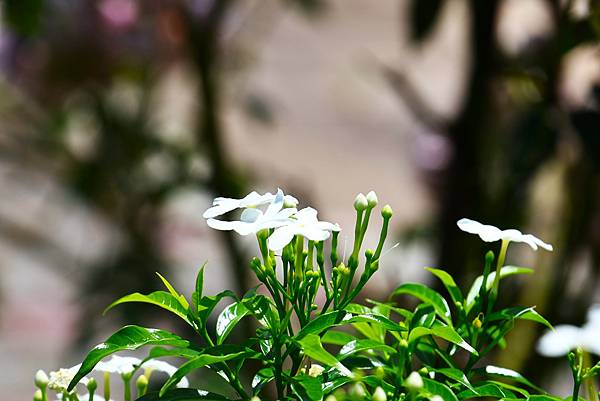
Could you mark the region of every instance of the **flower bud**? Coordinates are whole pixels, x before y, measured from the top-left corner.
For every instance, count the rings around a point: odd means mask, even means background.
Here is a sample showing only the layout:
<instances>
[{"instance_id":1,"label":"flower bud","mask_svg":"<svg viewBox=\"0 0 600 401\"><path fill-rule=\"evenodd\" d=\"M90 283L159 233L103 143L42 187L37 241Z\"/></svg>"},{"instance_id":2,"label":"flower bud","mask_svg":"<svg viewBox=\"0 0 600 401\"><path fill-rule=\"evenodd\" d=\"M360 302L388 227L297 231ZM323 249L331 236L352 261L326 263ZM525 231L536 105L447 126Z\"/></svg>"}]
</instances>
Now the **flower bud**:
<instances>
[{"instance_id":1,"label":"flower bud","mask_svg":"<svg viewBox=\"0 0 600 401\"><path fill-rule=\"evenodd\" d=\"M365 258L368 260L372 259L374 254L374 251L371 249L366 249L365 252Z\"/></svg>"},{"instance_id":2,"label":"flower bud","mask_svg":"<svg viewBox=\"0 0 600 401\"><path fill-rule=\"evenodd\" d=\"M375 376L381 379L383 379L385 376L385 370L382 366L378 366L375 370Z\"/></svg>"},{"instance_id":3,"label":"flower bud","mask_svg":"<svg viewBox=\"0 0 600 401\"><path fill-rule=\"evenodd\" d=\"M330 395L326 397L325 400L326 401L337 401L337 399L334 395Z\"/></svg>"},{"instance_id":4,"label":"flower bud","mask_svg":"<svg viewBox=\"0 0 600 401\"><path fill-rule=\"evenodd\" d=\"M254 396L249 400L252 401L261 401L259 397L258 396Z\"/></svg>"},{"instance_id":5,"label":"flower bud","mask_svg":"<svg viewBox=\"0 0 600 401\"><path fill-rule=\"evenodd\" d=\"M97 383L97 382L93 377L89 379L86 385L86 387L90 393L91 393L95 392L98 386Z\"/></svg>"},{"instance_id":6,"label":"flower bud","mask_svg":"<svg viewBox=\"0 0 600 401\"><path fill-rule=\"evenodd\" d=\"M362 400L364 399L366 395L366 391L362 383L355 383L351 388L349 392L350 398L354 400Z\"/></svg>"},{"instance_id":7,"label":"flower bud","mask_svg":"<svg viewBox=\"0 0 600 401\"><path fill-rule=\"evenodd\" d=\"M285 196L284 199L283 207L286 208L295 208L298 204L298 200L295 198L291 196Z\"/></svg>"},{"instance_id":8,"label":"flower bud","mask_svg":"<svg viewBox=\"0 0 600 401\"><path fill-rule=\"evenodd\" d=\"M480 316L478 316L472 321L472 325L478 330L482 328L482 321L480 320Z\"/></svg>"},{"instance_id":9,"label":"flower bud","mask_svg":"<svg viewBox=\"0 0 600 401\"><path fill-rule=\"evenodd\" d=\"M385 392L382 388L378 386L375 390L372 395L372 401L387 401L387 396Z\"/></svg>"},{"instance_id":10,"label":"flower bud","mask_svg":"<svg viewBox=\"0 0 600 401\"><path fill-rule=\"evenodd\" d=\"M443 397L442 397L439 395L435 395L430 398L430 401L444 401Z\"/></svg>"},{"instance_id":11,"label":"flower bud","mask_svg":"<svg viewBox=\"0 0 600 401\"><path fill-rule=\"evenodd\" d=\"M147 376L143 375L142 375L140 376L139 376L136 382L136 386L139 394L145 394L146 391L148 387L149 382Z\"/></svg>"},{"instance_id":12,"label":"flower bud","mask_svg":"<svg viewBox=\"0 0 600 401\"><path fill-rule=\"evenodd\" d=\"M406 388L410 391L415 391L420 390L423 386L423 381L421 376L417 372L413 371L405 380L404 384Z\"/></svg>"},{"instance_id":13,"label":"flower bud","mask_svg":"<svg viewBox=\"0 0 600 401\"><path fill-rule=\"evenodd\" d=\"M43 401L43 394L41 390L39 389L37 389L34 394L33 399L35 401Z\"/></svg>"},{"instance_id":14,"label":"flower bud","mask_svg":"<svg viewBox=\"0 0 600 401\"><path fill-rule=\"evenodd\" d=\"M40 389L45 389L48 384L49 380L47 374L41 369L36 372L34 379L35 385Z\"/></svg>"},{"instance_id":15,"label":"flower bud","mask_svg":"<svg viewBox=\"0 0 600 401\"><path fill-rule=\"evenodd\" d=\"M361 193L359 193L356 197L354 202L354 206L355 210L360 211L366 210L365 209L369 206L368 201L365 195Z\"/></svg>"},{"instance_id":16,"label":"flower bud","mask_svg":"<svg viewBox=\"0 0 600 401\"><path fill-rule=\"evenodd\" d=\"M422 367L418 372L423 375L428 375L429 373L429 369L428 371L427 367Z\"/></svg>"},{"instance_id":17,"label":"flower bud","mask_svg":"<svg viewBox=\"0 0 600 401\"><path fill-rule=\"evenodd\" d=\"M381 214L384 219L388 219L392 217L393 213L393 211L390 205L386 205L382 208L381 213Z\"/></svg>"},{"instance_id":18,"label":"flower bud","mask_svg":"<svg viewBox=\"0 0 600 401\"><path fill-rule=\"evenodd\" d=\"M375 207L378 203L378 199L376 194L374 191L370 191L366 196L367 201L368 203L368 207L371 208Z\"/></svg>"}]
</instances>

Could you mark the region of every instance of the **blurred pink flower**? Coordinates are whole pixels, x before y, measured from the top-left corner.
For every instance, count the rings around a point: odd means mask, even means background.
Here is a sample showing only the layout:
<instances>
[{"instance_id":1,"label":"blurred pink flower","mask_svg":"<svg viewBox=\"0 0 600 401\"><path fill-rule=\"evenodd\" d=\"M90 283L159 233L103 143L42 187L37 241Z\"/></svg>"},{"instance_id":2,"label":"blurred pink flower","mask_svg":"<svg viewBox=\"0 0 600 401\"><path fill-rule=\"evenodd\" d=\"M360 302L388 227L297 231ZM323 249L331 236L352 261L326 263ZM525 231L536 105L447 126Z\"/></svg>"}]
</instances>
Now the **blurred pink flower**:
<instances>
[{"instance_id":1,"label":"blurred pink flower","mask_svg":"<svg viewBox=\"0 0 600 401\"><path fill-rule=\"evenodd\" d=\"M133 0L101 0L98 4L98 10L107 23L117 28L122 28L130 26L137 20L139 12L137 2Z\"/></svg>"}]
</instances>

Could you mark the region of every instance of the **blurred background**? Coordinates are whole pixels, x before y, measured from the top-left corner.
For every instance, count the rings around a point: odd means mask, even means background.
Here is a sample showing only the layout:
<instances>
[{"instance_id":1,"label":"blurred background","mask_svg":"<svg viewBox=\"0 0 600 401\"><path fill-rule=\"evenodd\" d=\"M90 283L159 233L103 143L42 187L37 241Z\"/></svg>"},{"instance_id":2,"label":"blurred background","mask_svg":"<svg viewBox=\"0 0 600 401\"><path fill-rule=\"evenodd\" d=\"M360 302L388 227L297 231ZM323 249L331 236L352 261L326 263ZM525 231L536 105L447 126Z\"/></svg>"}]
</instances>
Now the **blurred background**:
<instances>
[{"instance_id":1,"label":"blurred background","mask_svg":"<svg viewBox=\"0 0 600 401\"><path fill-rule=\"evenodd\" d=\"M583 324L588 305L600 301L600 115L600 8L596 0L76 0L3 0L0 33L0 383L6 401L31 399L34 373L39 367L49 371L78 363L89 348L126 322L184 331L168 315L141 305L121 306L102 318L101 312L113 299L134 291L149 292L161 286L154 272L159 271L188 294L199 265L209 262L206 278L209 293L232 287L239 294L254 284L247 263L256 245L230 233L209 231L201 215L216 195L239 197L254 189L273 192L278 186L319 210L322 219L339 223L351 234L354 195L374 189L395 211L391 244L399 242L363 295L378 299L406 280L430 282L422 267L430 265L450 271L464 287L481 271L484 251L498 247L457 231L455 223L461 216L532 233L555 245L552 254L513 244L508 261L536 268L533 277L511 278L500 302L533 305L553 323ZM520 371L549 390L567 395L571 384L566 359L542 359L534 350L542 328L521 322L508 340L508 349L494 363ZM374 244L378 233L376 226L367 241Z\"/></svg>"}]
</instances>

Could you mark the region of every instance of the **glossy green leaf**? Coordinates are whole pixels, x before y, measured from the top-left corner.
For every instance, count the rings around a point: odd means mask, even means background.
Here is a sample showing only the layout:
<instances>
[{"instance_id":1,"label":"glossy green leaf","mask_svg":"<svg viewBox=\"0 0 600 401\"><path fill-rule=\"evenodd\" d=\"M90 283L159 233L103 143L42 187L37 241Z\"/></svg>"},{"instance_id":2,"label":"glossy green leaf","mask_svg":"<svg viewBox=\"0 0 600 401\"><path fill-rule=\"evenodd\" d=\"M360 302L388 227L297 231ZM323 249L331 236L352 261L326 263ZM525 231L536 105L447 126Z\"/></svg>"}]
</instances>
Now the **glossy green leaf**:
<instances>
[{"instance_id":1,"label":"glossy green leaf","mask_svg":"<svg viewBox=\"0 0 600 401\"><path fill-rule=\"evenodd\" d=\"M263 387L267 384L274 379L274 374L273 369L269 368L265 368L258 371L254 377L251 384L252 388L253 395L258 394Z\"/></svg>"},{"instance_id":2,"label":"glossy green leaf","mask_svg":"<svg viewBox=\"0 0 600 401\"><path fill-rule=\"evenodd\" d=\"M156 273L163 283L171 295L172 295L177 299L178 299L181 304L186 310L189 308L189 304L183 295L177 292L167 279L163 277L160 273L156 272Z\"/></svg>"},{"instance_id":3,"label":"glossy green leaf","mask_svg":"<svg viewBox=\"0 0 600 401\"><path fill-rule=\"evenodd\" d=\"M338 354L338 360L342 360L354 354L365 351L373 352L374 351L380 351L390 353L394 353L397 351L395 349L389 346L373 340L367 339L362 339L360 340L354 340L344 345L341 349Z\"/></svg>"},{"instance_id":4,"label":"glossy green leaf","mask_svg":"<svg viewBox=\"0 0 600 401\"><path fill-rule=\"evenodd\" d=\"M392 295L399 295L404 294L411 295L419 299L423 302L433 307L435 311L444 321L452 326L452 322L450 309L445 299L437 292L424 285L416 283L406 283L397 288Z\"/></svg>"},{"instance_id":5,"label":"glossy green leaf","mask_svg":"<svg viewBox=\"0 0 600 401\"><path fill-rule=\"evenodd\" d=\"M326 330L339 324L339 323L351 318L353 318L351 314L344 311L333 311L321 315L316 318L312 320L307 324L298 332L294 338L296 341L300 341L305 337L310 334L319 334Z\"/></svg>"},{"instance_id":6,"label":"glossy green leaf","mask_svg":"<svg viewBox=\"0 0 600 401\"><path fill-rule=\"evenodd\" d=\"M509 398L514 398L514 394L510 391L503 389L499 386L493 383L487 382L483 382L483 383L476 385L474 391L468 389L458 394L458 396L461 400L474 398L479 397Z\"/></svg>"},{"instance_id":7,"label":"glossy green leaf","mask_svg":"<svg viewBox=\"0 0 600 401\"><path fill-rule=\"evenodd\" d=\"M222 355L202 354L194 358L189 360L180 366L176 372L171 376L163 386L160 391L161 396L167 392L171 387L175 385L185 376L194 370L214 364L227 361L238 358L251 355L254 353L247 351L241 351L239 352L226 354Z\"/></svg>"},{"instance_id":8,"label":"glossy green leaf","mask_svg":"<svg viewBox=\"0 0 600 401\"><path fill-rule=\"evenodd\" d=\"M323 343L343 346L344 345L352 341L356 340L356 337L344 332L336 331L330 330L332 331L328 331L322 336L321 341Z\"/></svg>"},{"instance_id":9,"label":"glossy green leaf","mask_svg":"<svg viewBox=\"0 0 600 401\"><path fill-rule=\"evenodd\" d=\"M218 394L196 389L187 388L185 389L173 389L161 396L160 396L158 391L148 393L145 395L137 399L136 401L186 401L201 400L228 401L229 399L219 394Z\"/></svg>"},{"instance_id":10,"label":"glossy green leaf","mask_svg":"<svg viewBox=\"0 0 600 401\"><path fill-rule=\"evenodd\" d=\"M249 310L240 302L236 302L228 306L223 310L219 316L216 324L217 344L222 344L223 342L242 318L249 314Z\"/></svg>"},{"instance_id":11,"label":"glossy green leaf","mask_svg":"<svg viewBox=\"0 0 600 401\"><path fill-rule=\"evenodd\" d=\"M442 368L434 370L435 372L445 376L450 379L459 383L466 387L468 389L470 389L475 392L475 391L468 379L466 375L460 369L452 368Z\"/></svg>"},{"instance_id":12,"label":"glossy green leaf","mask_svg":"<svg viewBox=\"0 0 600 401\"><path fill-rule=\"evenodd\" d=\"M207 263L206 261L201 267L198 272L196 280L195 290L198 295L198 298L202 298L203 294L204 274Z\"/></svg>"},{"instance_id":13,"label":"glossy green leaf","mask_svg":"<svg viewBox=\"0 0 600 401\"><path fill-rule=\"evenodd\" d=\"M475 304L476 299L479 293L483 280L483 276L478 276L474 281L467 295L465 302L465 310L467 314ZM533 271L533 269L521 267L511 266L505 266L501 268L500 275L500 279L502 279L509 276L521 274L531 274ZM496 272L491 272L487 278L486 289L488 292L491 288L495 278Z\"/></svg>"},{"instance_id":14,"label":"glossy green leaf","mask_svg":"<svg viewBox=\"0 0 600 401\"><path fill-rule=\"evenodd\" d=\"M193 326L187 315L187 309L183 307L179 300L169 293L164 291L156 291L146 295L139 293L135 293L127 295L115 301L106 308L103 313L105 313L116 306L125 303L132 303L132 302L153 304L171 312L180 317L190 325Z\"/></svg>"},{"instance_id":15,"label":"glossy green leaf","mask_svg":"<svg viewBox=\"0 0 600 401\"><path fill-rule=\"evenodd\" d=\"M491 321L507 319L515 319L528 320L536 322L544 325L553 331L552 325L542 316L535 310L535 307L514 307L512 308L508 308L492 314L488 317L488 320Z\"/></svg>"},{"instance_id":16,"label":"glossy green leaf","mask_svg":"<svg viewBox=\"0 0 600 401\"><path fill-rule=\"evenodd\" d=\"M484 373L489 376L504 378L509 379L515 382L526 385L535 390L541 393L545 393L545 391L531 382L519 373L513 370L495 366L489 365L484 368L480 370Z\"/></svg>"},{"instance_id":17,"label":"glossy green leaf","mask_svg":"<svg viewBox=\"0 0 600 401\"><path fill-rule=\"evenodd\" d=\"M438 325L431 328L422 327L418 327L414 329L410 332L408 340L409 344L413 343L415 341L419 338L426 335L431 335L439 337L445 340L455 344L471 353L478 355L477 351L460 336L453 328L449 326Z\"/></svg>"},{"instance_id":18,"label":"glossy green leaf","mask_svg":"<svg viewBox=\"0 0 600 401\"><path fill-rule=\"evenodd\" d=\"M463 303L463 296L460 290L452 276L444 270L427 267L425 269L430 272L438 278L443 284L447 290L453 302L457 303Z\"/></svg>"},{"instance_id":19,"label":"glossy green leaf","mask_svg":"<svg viewBox=\"0 0 600 401\"><path fill-rule=\"evenodd\" d=\"M331 354L324 349L318 335L314 334L308 334L301 339L297 341L306 355L318 362L330 367L334 367L342 374L346 376L352 376L351 372Z\"/></svg>"},{"instance_id":20,"label":"glossy green leaf","mask_svg":"<svg viewBox=\"0 0 600 401\"><path fill-rule=\"evenodd\" d=\"M323 396L323 392L321 382L318 378L307 375L300 375L293 378L292 385L292 389L301 401L318 401L322 400Z\"/></svg>"},{"instance_id":21,"label":"glossy green leaf","mask_svg":"<svg viewBox=\"0 0 600 401\"><path fill-rule=\"evenodd\" d=\"M189 342L174 334L163 330L130 325L122 328L109 337L106 341L94 347L84 360L80 368L69 385L69 391L72 390L77 383L94 368L97 363L107 356L120 351L127 350L135 350L146 345L157 345L181 347L187 347Z\"/></svg>"},{"instance_id":22,"label":"glossy green leaf","mask_svg":"<svg viewBox=\"0 0 600 401\"><path fill-rule=\"evenodd\" d=\"M198 314L200 318L201 322L205 323L212 312L219 302L225 298L230 298L237 301L237 297L233 292L229 290L225 290L216 295L212 296L206 296L199 298L197 302Z\"/></svg>"},{"instance_id":23,"label":"glossy green leaf","mask_svg":"<svg viewBox=\"0 0 600 401\"><path fill-rule=\"evenodd\" d=\"M428 378L423 377L423 390L431 395L438 395L442 397L444 401L458 401L456 396L449 387L444 384Z\"/></svg>"}]
</instances>

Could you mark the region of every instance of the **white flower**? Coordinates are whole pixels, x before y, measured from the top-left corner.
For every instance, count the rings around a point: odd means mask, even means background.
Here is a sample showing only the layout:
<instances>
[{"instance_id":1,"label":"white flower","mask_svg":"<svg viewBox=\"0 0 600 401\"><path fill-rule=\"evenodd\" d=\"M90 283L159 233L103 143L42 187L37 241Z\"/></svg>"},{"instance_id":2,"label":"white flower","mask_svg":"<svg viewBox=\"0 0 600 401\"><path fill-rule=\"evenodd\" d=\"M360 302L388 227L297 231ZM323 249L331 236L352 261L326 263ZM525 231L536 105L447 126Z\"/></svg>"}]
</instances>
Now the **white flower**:
<instances>
[{"instance_id":1,"label":"white flower","mask_svg":"<svg viewBox=\"0 0 600 401\"><path fill-rule=\"evenodd\" d=\"M69 384L72 380L79 369L81 365L77 365L68 369L62 368L57 371L50 372L48 384L48 388L58 392L65 391L67 390ZM85 376L77 383L85 385L89 381Z\"/></svg>"},{"instance_id":2,"label":"white flower","mask_svg":"<svg viewBox=\"0 0 600 401\"><path fill-rule=\"evenodd\" d=\"M240 221L224 221L211 218L207 219L207 224L212 228L219 230L233 230L242 235L252 234L264 229L280 227L289 223L289 217L298 211L294 208L284 208L285 196L280 188L263 214L261 210L254 208L247 208L242 213ZM258 195L261 199L269 194L264 195ZM207 215L208 211L204 214Z\"/></svg>"},{"instance_id":3,"label":"white flower","mask_svg":"<svg viewBox=\"0 0 600 401\"><path fill-rule=\"evenodd\" d=\"M522 234L519 230L513 229L503 230L491 225L486 225L470 219L462 218L457 223L458 227L463 231L470 233L479 235L482 240L488 242L493 242L501 240L507 240L513 242L523 242L529 245L532 249L537 250L539 246L551 252L553 249L552 245L546 243L531 234Z\"/></svg>"},{"instance_id":4,"label":"white flower","mask_svg":"<svg viewBox=\"0 0 600 401\"><path fill-rule=\"evenodd\" d=\"M382 388L378 386L374 391L372 395L372 401L387 401L387 397L386 393Z\"/></svg>"},{"instance_id":5,"label":"white flower","mask_svg":"<svg viewBox=\"0 0 600 401\"><path fill-rule=\"evenodd\" d=\"M311 366L308 371L308 375L312 377L317 377L321 375L324 371L325 370L323 366L316 364L311 364Z\"/></svg>"},{"instance_id":6,"label":"white flower","mask_svg":"<svg viewBox=\"0 0 600 401\"><path fill-rule=\"evenodd\" d=\"M213 202L213 206L204 212L203 217L207 219L216 217L224 214L230 211L240 208L254 208L273 202L276 197L277 196L268 192L262 195L254 191L253 191L241 199L236 199L220 197L215 198ZM284 200L285 204L295 207L298 203L297 199L290 195L285 195Z\"/></svg>"},{"instance_id":7,"label":"white flower","mask_svg":"<svg viewBox=\"0 0 600 401\"><path fill-rule=\"evenodd\" d=\"M139 358L131 357L124 357L116 355L113 355L109 361L105 362L99 362L94 369L96 371L120 374L120 375L133 372L142 362ZM166 362L157 360L148 360L141 365L142 368L151 369L157 371L163 372L171 376L177 371L177 367L173 366ZM177 387L188 387L189 385L187 378L183 377L177 385Z\"/></svg>"},{"instance_id":8,"label":"white flower","mask_svg":"<svg viewBox=\"0 0 600 401\"><path fill-rule=\"evenodd\" d=\"M288 224L277 228L268 239L268 247L272 250L279 250L289 244L295 235L300 235L312 241L323 241L330 237L330 231L340 231L340 227L336 224L318 221L317 216L317 211L312 208L308 207L299 211L289 220Z\"/></svg>"},{"instance_id":9,"label":"white flower","mask_svg":"<svg viewBox=\"0 0 600 401\"><path fill-rule=\"evenodd\" d=\"M406 388L412 391L418 390L422 388L424 384L422 378L418 372L413 371L406 379L404 384Z\"/></svg>"},{"instance_id":10,"label":"white flower","mask_svg":"<svg viewBox=\"0 0 600 401\"><path fill-rule=\"evenodd\" d=\"M47 375L44 371L40 369L36 373L34 377L34 382L37 388L44 388L48 385L49 379Z\"/></svg>"},{"instance_id":11,"label":"white flower","mask_svg":"<svg viewBox=\"0 0 600 401\"><path fill-rule=\"evenodd\" d=\"M581 327L570 325L560 325L555 327L553 331L548 331L538 340L537 349L540 354L550 357L556 357L565 355L578 347L580 347L589 352L600 355L600 338L598 338L598 333L600 329L600 305L594 305L589 310L587 316L587 322Z\"/></svg>"}]
</instances>

